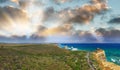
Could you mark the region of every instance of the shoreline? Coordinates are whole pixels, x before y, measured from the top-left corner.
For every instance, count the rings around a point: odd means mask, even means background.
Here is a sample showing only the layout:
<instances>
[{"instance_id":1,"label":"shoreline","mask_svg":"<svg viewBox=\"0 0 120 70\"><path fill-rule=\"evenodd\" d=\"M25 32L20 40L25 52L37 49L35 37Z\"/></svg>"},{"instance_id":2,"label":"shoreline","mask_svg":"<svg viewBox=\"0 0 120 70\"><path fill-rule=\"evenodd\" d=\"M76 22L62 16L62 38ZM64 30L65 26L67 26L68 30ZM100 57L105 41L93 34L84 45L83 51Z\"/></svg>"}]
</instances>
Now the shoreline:
<instances>
[{"instance_id":1,"label":"shoreline","mask_svg":"<svg viewBox=\"0 0 120 70\"><path fill-rule=\"evenodd\" d=\"M81 46L77 45L80 47L76 47L75 45L75 48L73 43L73 47L71 44L69 45L64 44L66 45L63 44L58 44L59 47L62 48L73 51L82 51L93 52L98 48L100 47L95 47L92 51L91 48L93 47L89 48L83 48L83 47L80 49ZM116 57L114 55L115 52L113 50L113 54L108 55L110 54L108 53L112 53L111 49L109 52L109 48L107 49L103 49L105 52L106 56L106 60L109 62L111 62L117 65L120 65L120 61L119 56L117 60ZM80 43L80 45L81 45L81 44ZM70 47L70 45L71 45L71 46ZM88 44L88 46L89 46L89 45ZM102 49L102 48L101 47L101 49Z\"/></svg>"},{"instance_id":2,"label":"shoreline","mask_svg":"<svg viewBox=\"0 0 120 70\"><path fill-rule=\"evenodd\" d=\"M98 49L94 51L93 54L95 59L99 62L100 66L103 70L119 70L120 68L120 66L112 62L110 62L106 60L106 56L105 51L101 49Z\"/></svg>"}]
</instances>

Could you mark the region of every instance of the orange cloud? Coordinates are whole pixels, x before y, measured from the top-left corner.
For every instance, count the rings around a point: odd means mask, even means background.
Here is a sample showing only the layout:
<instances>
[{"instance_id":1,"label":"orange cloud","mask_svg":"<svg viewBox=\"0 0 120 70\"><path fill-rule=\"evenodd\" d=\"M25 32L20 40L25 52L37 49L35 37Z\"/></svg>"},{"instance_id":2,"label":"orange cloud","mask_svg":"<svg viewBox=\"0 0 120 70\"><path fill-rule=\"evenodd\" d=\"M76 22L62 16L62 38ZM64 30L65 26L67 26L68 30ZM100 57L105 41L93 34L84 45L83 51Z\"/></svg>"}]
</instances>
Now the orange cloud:
<instances>
[{"instance_id":1,"label":"orange cloud","mask_svg":"<svg viewBox=\"0 0 120 70\"><path fill-rule=\"evenodd\" d=\"M51 36L58 35L59 37L59 35L63 36L66 35L70 35L71 33L71 31L73 28L71 24L64 24L64 25L50 28L45 28L38 31L37 34L40 36Z\"/></svg>"}]
</instances>

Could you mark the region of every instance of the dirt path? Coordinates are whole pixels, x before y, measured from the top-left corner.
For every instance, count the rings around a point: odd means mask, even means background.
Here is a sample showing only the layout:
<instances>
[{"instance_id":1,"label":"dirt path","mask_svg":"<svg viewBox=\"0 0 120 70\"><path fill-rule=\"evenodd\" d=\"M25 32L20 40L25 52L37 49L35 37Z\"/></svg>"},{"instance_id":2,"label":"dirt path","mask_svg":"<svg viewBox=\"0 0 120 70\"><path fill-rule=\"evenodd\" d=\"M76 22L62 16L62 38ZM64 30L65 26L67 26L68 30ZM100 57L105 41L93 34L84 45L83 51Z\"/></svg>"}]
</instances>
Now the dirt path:
<instances>
[{"instance_id":1,"label":"dirt path","mask_svg":"<svg viewBox=\"0 0 120 70\"><path fill-rule=\"evenodd\" d=\"M91 70L96 70L91 61L89 57L90 57L90 52L88 52L86 56L88 65L90 66Z\"/></svg>"}]
</instances>

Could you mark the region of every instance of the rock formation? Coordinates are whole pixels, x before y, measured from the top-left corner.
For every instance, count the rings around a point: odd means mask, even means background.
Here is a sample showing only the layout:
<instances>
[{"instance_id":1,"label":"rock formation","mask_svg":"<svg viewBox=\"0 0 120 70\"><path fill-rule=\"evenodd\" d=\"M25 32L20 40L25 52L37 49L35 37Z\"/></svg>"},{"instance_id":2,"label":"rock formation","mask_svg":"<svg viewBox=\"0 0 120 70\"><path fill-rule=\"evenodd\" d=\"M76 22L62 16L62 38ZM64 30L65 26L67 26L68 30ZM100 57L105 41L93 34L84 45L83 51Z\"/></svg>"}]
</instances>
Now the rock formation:
<instances>
[{"instance_id":1,"label":"rock formation","mask_svg":"<svg viewBox=\"0 0 120 70\"><path fill-rule=\"evenodd\" d=\"M100 66L103 70L120 70L120 66L115 64L111 62L109 62L106 60L105 51L101 49L98 48L97 50L93 52L93 54L95 58L98 62Z\"/></svg>"}]
</instances>

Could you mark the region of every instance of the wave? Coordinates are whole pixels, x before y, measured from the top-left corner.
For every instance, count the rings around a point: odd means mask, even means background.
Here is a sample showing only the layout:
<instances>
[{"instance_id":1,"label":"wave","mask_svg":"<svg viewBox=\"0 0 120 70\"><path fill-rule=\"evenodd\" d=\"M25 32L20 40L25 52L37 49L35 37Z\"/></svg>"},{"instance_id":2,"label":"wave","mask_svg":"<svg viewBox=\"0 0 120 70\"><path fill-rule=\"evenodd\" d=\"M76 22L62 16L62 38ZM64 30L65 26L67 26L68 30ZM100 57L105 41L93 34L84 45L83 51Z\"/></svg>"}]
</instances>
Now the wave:
<instances>
[{"instance_id":1,"label":"wave","mask_svg":"<svg viewBox=\"0 0 120 70\"><path fill-rule=\"evenodd\" d=\"M110 61L119 65L120 65L120 57L119 59L115 58L111 58L111 60Z\"/></svg>"}]
</instances>

